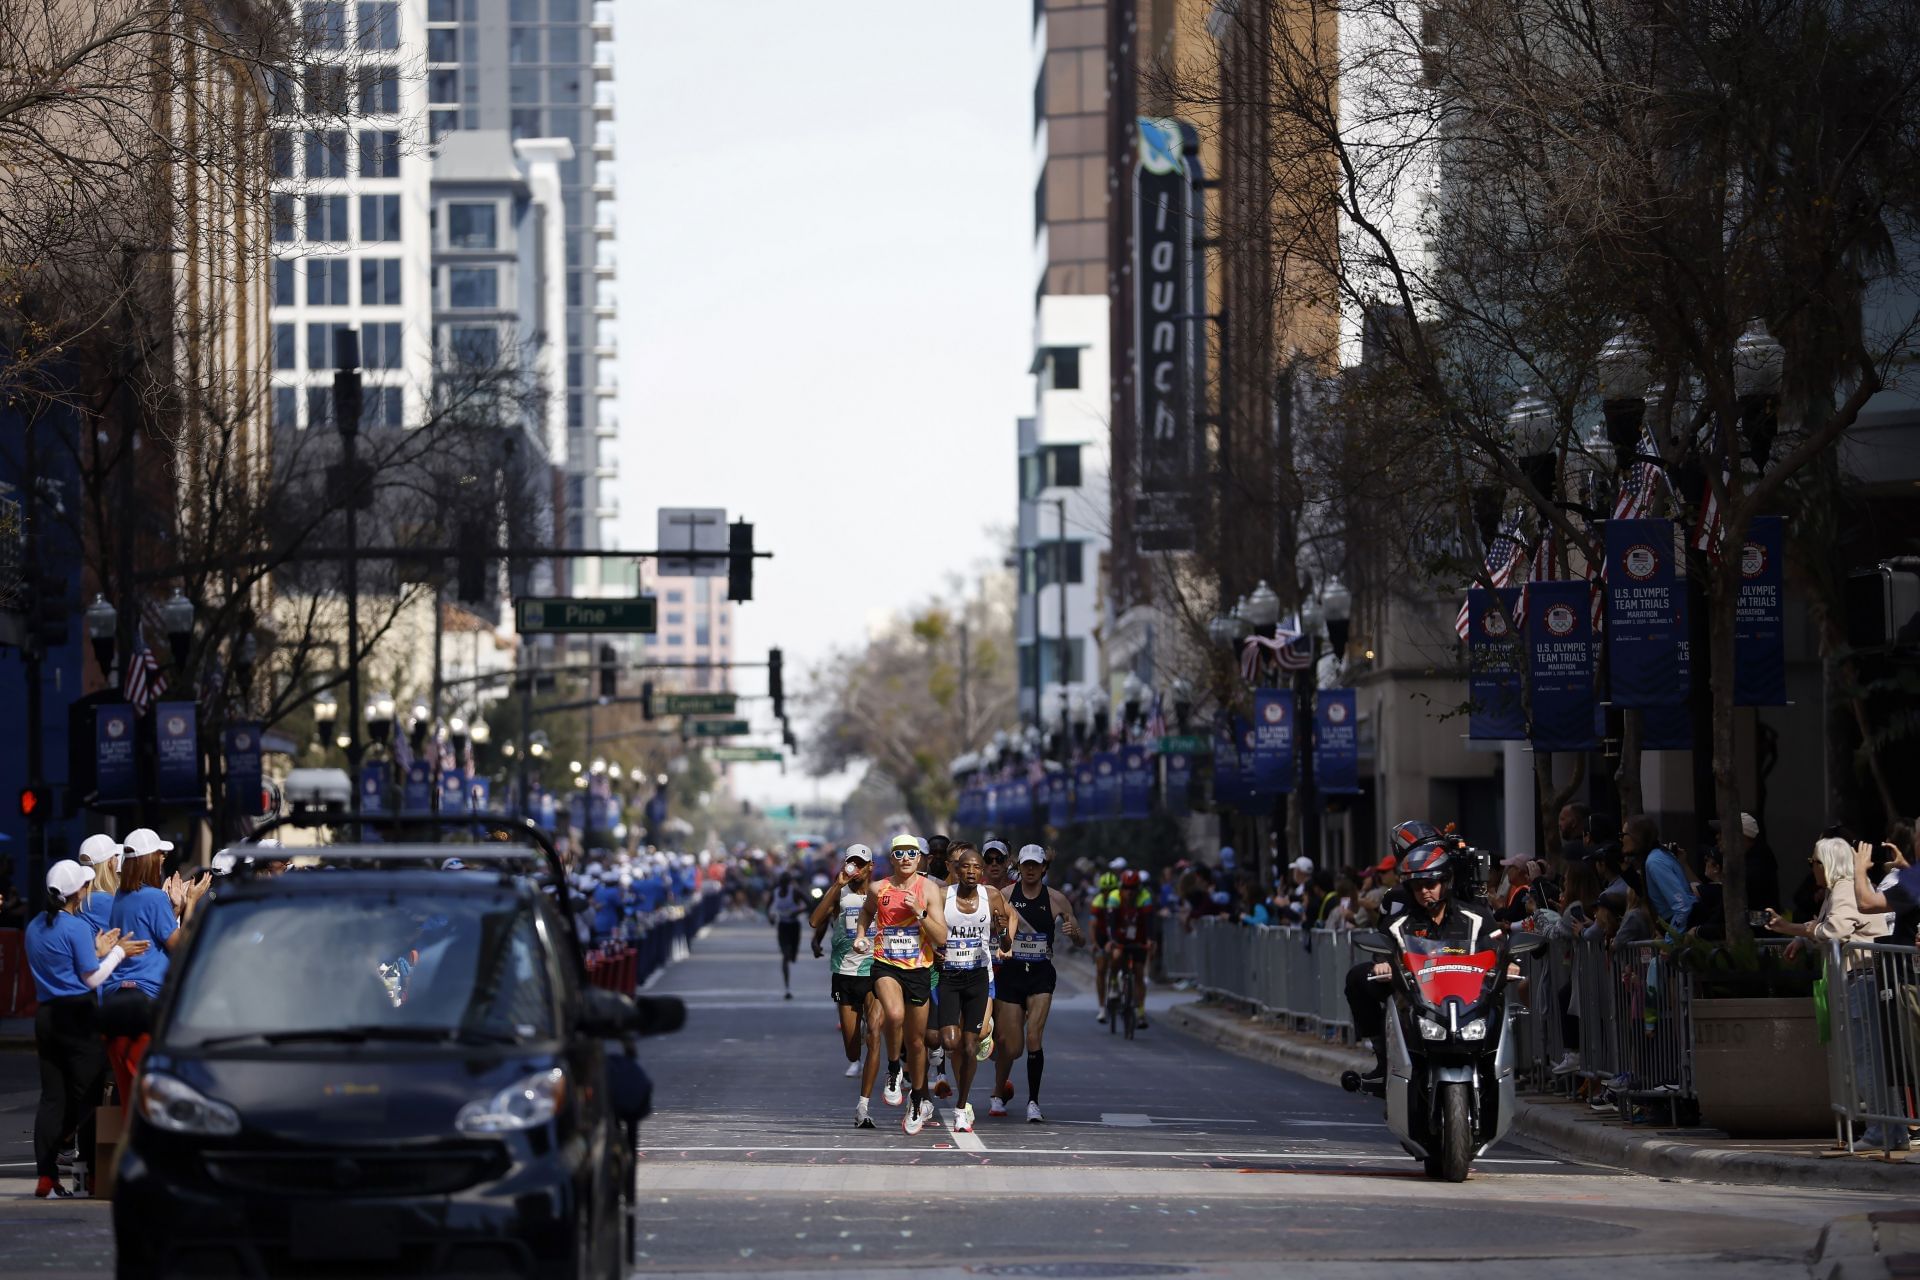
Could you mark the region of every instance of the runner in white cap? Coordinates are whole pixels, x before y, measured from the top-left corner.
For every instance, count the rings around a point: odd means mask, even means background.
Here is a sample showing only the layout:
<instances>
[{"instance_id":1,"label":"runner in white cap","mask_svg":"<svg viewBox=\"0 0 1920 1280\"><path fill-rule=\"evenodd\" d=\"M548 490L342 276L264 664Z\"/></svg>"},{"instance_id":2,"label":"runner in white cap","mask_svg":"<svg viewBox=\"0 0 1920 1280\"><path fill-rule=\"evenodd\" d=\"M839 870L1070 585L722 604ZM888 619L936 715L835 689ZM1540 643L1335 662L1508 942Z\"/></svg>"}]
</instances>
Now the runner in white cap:
<instances>
[{"instance_id":1,"label":"runner in white cap","mask_svg":"<svg viewBox=\"0 0 1920 1280\"><path fill-rule=\"evenodd\" d=\"M819 956L822 934L831 928L832 997L838 1009L841 1034L848 1063L847 1076L860 1076L860 1093L856 1105L855 1128L875 1127L868 1110L881 1059L881 1018L873 998L872 954L854 947L859 920L867 900L871 875L872 851L864 844L853 844L846 850L844 864L812 914L814 954Z\"/></svg>"},{"instance_id":2,"label":"runner in white cap","mask_svg":"<svg viewBox=\"0 0 1920 1280\"><path fill-rule=\"evenodd\" d=\"M1065 894L1044 884L1049 860L1046 849L1036 843L1021 848L1017 862L1021 880L1005 895L1014 915L1015 930L1009 959L1000 966L996 984L994 1020L996 1081L988 1115L1003 1116L1015 1090L1010 1079L1014 1059L1026 1055L1029 1098L1026 1115L1030 1123L1044 1122L1038 1098L1044 1069L1043 1036L1057 979L1052 957L1055 931L1062 928L1077 946L1086 944Z\"/></svg>"}]
</instances>

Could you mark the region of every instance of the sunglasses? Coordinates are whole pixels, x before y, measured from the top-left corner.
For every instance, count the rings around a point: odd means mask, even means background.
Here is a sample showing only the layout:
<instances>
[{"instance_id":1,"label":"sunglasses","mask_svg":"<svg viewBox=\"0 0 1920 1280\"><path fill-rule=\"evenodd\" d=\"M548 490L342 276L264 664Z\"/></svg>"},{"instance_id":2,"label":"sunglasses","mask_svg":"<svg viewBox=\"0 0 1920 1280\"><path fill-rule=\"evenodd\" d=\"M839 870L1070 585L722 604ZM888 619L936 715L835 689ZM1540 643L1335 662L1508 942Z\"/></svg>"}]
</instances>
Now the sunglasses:
<instances>
[{"instance_id":1,"label":"sunglasses","mask_svg":"<svg viewBox=\"0 0 1920 1280\"><path fill-rule=\"evenodd\" d=\"M898 849L891 851L891 856L896 859L917 858L923 856L921 851L913 849Z\"/></svg>"},{"instance_id":2,"label":"sunglasses","mask_svg":"<svg viewBox=\"0 0 1920 1280\"><path fill-rule=\"evenodd\" d=\"M999 853L990 853L984 856L984 860L989 863L1004 863L1008 860L1007 855Z\"/></svg>"}]
</instances>

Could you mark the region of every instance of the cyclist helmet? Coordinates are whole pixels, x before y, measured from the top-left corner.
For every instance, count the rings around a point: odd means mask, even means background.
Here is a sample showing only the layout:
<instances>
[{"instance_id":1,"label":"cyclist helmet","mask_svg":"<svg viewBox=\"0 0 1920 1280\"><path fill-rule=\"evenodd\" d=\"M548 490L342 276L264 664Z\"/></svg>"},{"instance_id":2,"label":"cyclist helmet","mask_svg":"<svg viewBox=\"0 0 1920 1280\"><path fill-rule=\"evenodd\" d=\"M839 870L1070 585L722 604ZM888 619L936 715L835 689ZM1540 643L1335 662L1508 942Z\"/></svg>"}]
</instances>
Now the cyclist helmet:
<instances>
[{"instance_id":1,"label":"cyclist helmet","mask_svg":"<svg viewBox=\"0 0 1920 1280\"><path fill-rule=\"evenodd\" d=\"M1438 839L1441 835L1440 831L1430 823L1422 820L1406 820L1395 825L1389 833L1388 852L1396 856L1403 856L1417 845Z\"/></svg>"},{"instance_id":2,"label":"cyclist helmet","mask_svg":"<svg viewBox=\"0 0 1920 1280\"><path fill-rule=\"evenodd\" d=\"M1403 856L1400 863L1402 879L1411 886L1427 883L1450 885L1452 876L1451 859L1447 845L1437 838L1418 843Z\"/></svg>"},{"instance_id":3,"label":"cyclist helmet","mask_svg":"<svg viewBox=\"0 0 1920 1280\"><path fill-rule=\"evenodd\" d=\"M1120 878L1113 872L1109 871L1101 874L1098 879L1097 886L1101 892L1110 892L1118 888L1120 884Z\"/></svg>"},{"instance_id":4,"label":"cyclist helmet","mask_svg":"<svg viewBox=\"0 0 1920 1280\"><path fill-rule=\"evenodd\" d=\"M1121 874L1120 883L1124 888L1138 888L1142 882L1141 872L1129 869Z\"/></svg>"}]
</instances>

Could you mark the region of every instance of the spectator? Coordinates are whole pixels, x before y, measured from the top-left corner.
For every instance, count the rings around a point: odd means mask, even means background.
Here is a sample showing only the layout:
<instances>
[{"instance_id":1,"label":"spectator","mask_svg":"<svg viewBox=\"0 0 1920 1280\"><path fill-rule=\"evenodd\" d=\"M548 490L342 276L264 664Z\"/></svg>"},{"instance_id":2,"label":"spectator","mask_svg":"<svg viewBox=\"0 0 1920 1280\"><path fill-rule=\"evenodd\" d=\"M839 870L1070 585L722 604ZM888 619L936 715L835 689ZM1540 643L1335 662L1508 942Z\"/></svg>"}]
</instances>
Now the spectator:
<instances>
[{"instance_id":1,"label":"spectator","mask_svg":"<svg viewBox=\"0 0 1920 1280\"><path fill-rule=\"evenodd\" d=\"M1723 851L1715 844L1704 851L1702 863L1702 877L1697 889L1697 902L1691 917L1689 932L1707 941L1722 941L1725 935L1723 880Z\"/></svg>"},{"instance_id":2,"label":"spectator","mask_svg":"<svg viewBox=\"0 0 1920 1280\"><path fill-rule=\"evenodd\" d=\"M1696 900L1686 869L1680 858L1660 844L1654 822L1647 816L1641 813L1628 820L1623 839L1623 848L1628 857L1640 859L1644 883L1643 897L1661 925L1676 932L1687 930Z\"/></svg>"},{"instance_id":3,"label":"spectator","mask_svg":"<svg viewBox=\"0 0 1920 1280\"><path fill-rule=\"evenodd\" d=\"M1588 818L1588 835L1584 851L1586 860L1597 862L1616 860L1619 848L1619 828L1613 814L1595 813Z\"/></svg>"},{"instance_id":4,"label":"spectator","mask_svg":"<svg viewBox=\"0 0 1920 1280\"><path fill-rule=\"evenodd\" d=\"M1582 859L1586 853L1586 832L1591 813L1590 807L1580 802L1573 802L1563 806L1558 816L1559 850L1562 862Z\"/></svg>"},{"instance_id":5,"label":"spectator","mask_svg":"<svg viewBox=\"0 0 1920 1280\"><path fill-rule=\"evenodd\" d=\"M1336 878L1334 889L1322 905L1321 927L1336 930L1349 930L1356 927L1359 909L1359 886L1350 874L1344 873Z\"/></svg>"},{"instance_id":6,"label":"spectator","mask_svg":"<svg viewBox=\"0 0 1920 1280\"><path fill-rule=\"evenodd\" d=\"M1307 906L1312 887L1314 868L1312 861L1303 855L1297 858L1291 863L1289 871L1290 879L1288 898L1296 919L1303 921L1310 918Z\"/></svg>"},{"instance_id":7,"label":"spectator","mask_svg":"<svg viewBox=\"0 0 1920 1280\"><path fill-rule=\"evenodd\" d=\"M1186 925L1190 930L1194 921L1218 914L1218 909L1214 897L1214 880L1212 871L1205 863L1199 863L1192 868L1189 886L1183 896Z\"/></svg>"},{"instance_id":8,"label":"spectator","mask_svg":"<svg viewBox=\"0 0 1920 1280\"><path fill-rule=\"evenodd\" d=\"M1780 876L1777 856L1761 835L1757 819L1744 812L1740 815L1742 856L1745 863L1747 899L1750 909L1759 910L1780 905Z\"/></svg>"},{"instance_id":9,"label":"spectator","mask_svg":"<svg viewBox=\"0 0 1920 1280\"><path fill-rule=\"evenodd\" d=\"M1649 909L1646 897L1646 886L1642 873L1632 868L1624 868L1622 875L1626 888L1625 906L1619 917L1619 925L1612 935L1611 944L1616 947L1634 943L1654 940L1660 933L1653 914Z\"/></svg>"},{"instance_id":10,"label":"spectator","mask_svg":"<svg viewBox=\"0 0 1920 1280\"><path fill-rule=\"evenodd\" d=\"M1766 926L1769 931L1796 939L1788 948L1789 956L1796 955L1805 941L1870 941L1887 936L1885 906L1870 903L1864 912L1855 884L1856 851L1853 845L1838 836L1819 839L1809 860L1812 877L1826 893L1814 920L1790 923L1769 907L1766 912Z\"/></svg>"},{"instance_id":11,"label":"spectator","mask_svg":"<svg viewBox=\"0 0 1920 1280\"><path fill-rule=\"evenodd\" d=\"M1531 882L1530 859L1524 854L1513 854L1503 860L1504 875L1500 885L1493 893L1496 920L1512 922L1528 918L1532 914L1527 894Z\"/></svg>"}]
</instances>

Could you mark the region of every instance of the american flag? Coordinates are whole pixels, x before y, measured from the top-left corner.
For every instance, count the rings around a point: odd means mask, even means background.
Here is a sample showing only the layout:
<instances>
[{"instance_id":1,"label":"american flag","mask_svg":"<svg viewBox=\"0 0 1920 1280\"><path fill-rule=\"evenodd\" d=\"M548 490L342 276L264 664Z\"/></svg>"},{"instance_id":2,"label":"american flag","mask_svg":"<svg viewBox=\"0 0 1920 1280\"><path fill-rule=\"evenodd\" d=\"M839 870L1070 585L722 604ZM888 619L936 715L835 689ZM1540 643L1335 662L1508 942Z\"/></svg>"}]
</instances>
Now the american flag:
<instances>
[{"instance_id":1,"label":"american flag","mask_svg":"<svg viewBox=\"0 0 1920 1280\"><path fill-rule=\"evenodd\" d=\"M1145 727L1145 732L1149 738L1156 740L1166 735L1167 725L1163 707L1163 695L1157 692L1152 699Z\"/></svg>"},{"instance_id":2,"label":"american flag","mask_svg":"<svg viewBox=\"0 0 1920 1280\"><path fill-rule=\"evenodd\" d=\"M1722 553L1723 521L1717 493L1708 485L1703 499L1703 503L1692 544L1694 549L1706 555L1716 565L1720 564ZM1730 477L1725 477L1722 484L1730 483Z\"/></svg>"},{"instance_id":3,"label":"american flag","mask_svg":"<svg viewBox=\"0 0 1920 1280\"><path fill-rule=\"evenodd\" d=\"M1516 612L1523 625L1528 612L1529 588L1534 583L1552 580L1555 572L1554 561L1554 542L1552 533L1549 529L1541 534L1534 550L1529 574L1518 598Z\"/></svg>"},{"instance_id":4,"label":"american flag","mask_svg":"<svg viewBox=\"0 0 1920 1280\"><path fill-rule=\"evenodd\" d=\"M1295 671L1306 670L1312 663L1312 643L1299 628L1297 617L1285 620L1276 627L1275 637L1275 658L1280 669L1284 671Z\"/></svg>"},{"instance_id":5,"label":"american flag","mask_svg":"<svg viewBox=\"0 0 1920 1280\"><path fill-rule=\"evenodd\" d=\"M1510 517L1507 525L1501 529L1488 548L1484 564L1488 577L1496 588L1507 585L1518 562L1525 550L1513 521ZM1463 602L1455 623L1455 629L1462 642L1468 638L1470 627L1469 605Z\"/></svg>"},{"instance_id":6,"label":"american flag","mask_svg":"<svg viewBox=\"0 0 1920 1280\"><path fill-rule=\"evenodd\" d=\"M1644 426L1636 450L1637 460L1625 472L1612 514L1613 519L1642 519L1651 509L1656 490L1664 474L1660 465L1654 460L1661 455L1650 429Z\"/></svg>"},{"instance_id":7,"label":"american flag","mask_svg":"<svg viewBox=\"0 0 1920 1280\"><path fill-rule=\"evenodd\" d=\"M123 689L127 700L134 708L136 715L143 715L165 694L166 682L159 663L145 641L143 625L136 623L132 654L128 660Z\"/></svg>"}]
</instances>

